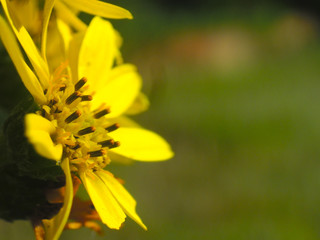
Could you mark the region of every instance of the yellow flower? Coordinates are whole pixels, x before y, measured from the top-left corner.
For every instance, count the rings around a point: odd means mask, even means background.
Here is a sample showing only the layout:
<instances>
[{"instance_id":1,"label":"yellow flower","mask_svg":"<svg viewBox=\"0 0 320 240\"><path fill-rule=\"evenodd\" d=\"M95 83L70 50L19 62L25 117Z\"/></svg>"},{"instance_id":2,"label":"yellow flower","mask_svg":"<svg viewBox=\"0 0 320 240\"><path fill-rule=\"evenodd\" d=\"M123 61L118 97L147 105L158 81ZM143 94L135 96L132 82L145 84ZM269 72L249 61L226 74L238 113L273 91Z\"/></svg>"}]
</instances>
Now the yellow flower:
<instances>
[{"instance_id":1,"label":"yellow flower","mask_svg":"<svg viewBox=\"0 0 320 240\"><path fill-rule=\"evenodd\" d=\"M110 155L114 154L140 161L159 161L171 158L173 154L167 142L157 134L143 128L125 116L126 112L135 113L144 108L136 99L140 97L141 79L134 66L129 64L114 65L118 52L117 34L110 23L97 17L94 18L84 34L77 35L73 40L69 59L70 65L64 63L52 74L46 61L39 53L27 31L22 25L18 30L9 18L10 28L4 19L0 16L0 36L24 84L40 107L38 112L29 114L25 116L26 136L37 152L42 156L55 161L63 168L66 178L66 191L63 208L53 219L43 221L46 231L46 239L58 239L67 221L72 204L73 192L71 173L79 175L103 223L113 229L119 229L127 215L137 222L142 228L147 229L135 211L136 202L123 186L104 168L111 162ZM33 72L25 61L15 37L14 32L33 67ZM9 13L4 0L0 0L8 17Z\"/></svg>"},{"instance_id":2,"label":"yellow flower","mask_svg":"<svg viewBox=\"0 0 320 240\"><path fill-rule=\"evenodd\" d=\"M53 49L63 50L64 47L57 33L57 28L66 34L67 29L73 28L78 31L85 31L87 27L77 16L77 12L86 12L86 13L107 18L120 19L132 19L131 13L126 9L107 3L97 0L1 0L4 9L9 20L18 30L23 25L26 30L30 33L34 41L38 41L41 39L40 45L42 58L46 61L47 56L49 61L54 62L61 60L60 55L56 56L52 55ZM49 21L53 8L55 11L55 17L51 23L49 28ZM50 37L46 38L49 33Z\"/></svg>"}]
</instances>

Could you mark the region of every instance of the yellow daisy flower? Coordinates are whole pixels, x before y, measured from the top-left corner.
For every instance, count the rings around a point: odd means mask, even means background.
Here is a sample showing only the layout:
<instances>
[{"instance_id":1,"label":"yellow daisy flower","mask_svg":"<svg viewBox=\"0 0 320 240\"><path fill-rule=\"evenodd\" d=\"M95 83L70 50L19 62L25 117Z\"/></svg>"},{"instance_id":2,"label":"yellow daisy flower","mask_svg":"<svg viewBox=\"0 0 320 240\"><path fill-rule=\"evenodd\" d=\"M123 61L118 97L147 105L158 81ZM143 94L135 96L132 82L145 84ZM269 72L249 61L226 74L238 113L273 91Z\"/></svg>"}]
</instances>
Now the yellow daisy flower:
<instances>
[{"instance_id":1,"label":"yellow daisy flower","mask_svg":"<svg viewBox=\"0 0 320 240\"><path fill-rule=\"evenodd\" d=\"M61 40L56 33L56 29L63 30L65 35L67 30L71 31L70 27L78 31L85 31L88 26L77 17L77 12L84 12L101 17L117 19L132 19L131 13L126 9L107 3L97 0L1 0L0 2L5 10L10 21L14 24L17 29L20 29L21 23L27 31L31 34L33 40L39 41L41 37L41 52L42 58L46 61L48 56L49 60L58 61L59 57L54 56L47 54L47 50L49 51L55 48L62 49ZM54 23L51 23L51 34L48 43L47 40L49 21L53 9L55 9L55 14Z\"/></svg>"},{"instance_id":2,"label":"yellow daisy flower","mask_svg":"<svg viewBox=\"0 0 320 240\"><path fill-rule=\"evenodd\" d=\"M142 228L147 229L135 211L136 202L122 185L105 167L111 162L110 158L111 154L119 155L139 161L159 161L171 158L173 154L167 142L158 135L141 127L128 118L124 114L128 111L134 112L139 110L131 109L140 93L141 85L141 79L133 65L129 64L113 65L118 54L116 33L109 22L96 17L92 21L84 34L75 37L70 50L70 65L64 64L53 73L50 72L47 62L39 53L27 31L22 25L18 30L9 17L10 28L4 19L0 15L0 36L24 84L34 98L40 108L38 112L25 115L26 136L39 155L56 161L64 171L66 179L66 190L63 207L53 219L43 221L46 232L46 239L58 239L67 221L71 208L73 196L73 190L71 173L80 177L103 223L113 229L119 229L127 215L137 222ZM18 45L16 37L20 43L33 67L33 72L25 61ZM0 0L8 17L9 15L5 0Z\"/></svg>"}]
</instances>

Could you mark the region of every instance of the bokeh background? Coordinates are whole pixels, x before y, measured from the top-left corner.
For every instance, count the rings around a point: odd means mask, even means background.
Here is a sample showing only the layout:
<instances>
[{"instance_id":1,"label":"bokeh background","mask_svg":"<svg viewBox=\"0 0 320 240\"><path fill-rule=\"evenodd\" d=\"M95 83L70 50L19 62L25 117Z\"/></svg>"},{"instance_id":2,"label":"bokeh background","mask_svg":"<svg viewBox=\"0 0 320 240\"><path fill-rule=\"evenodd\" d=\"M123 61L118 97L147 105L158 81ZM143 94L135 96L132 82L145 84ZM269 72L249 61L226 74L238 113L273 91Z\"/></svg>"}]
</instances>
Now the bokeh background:
<instances>
[{"instance_id":1,"label":"bokeh background","mask_svg":"<svg viewBox=\"0 0 320 240\"><path fill-rule=\"evenodd\" d=\"M156 163L138 163L128 166L112 165L112 172L126 180L125 185L138 201L138 212L149 228L146 233L129 218L120 232L104 228L105 234L103 238L86 229L64 232L61 239L116 240L124 239L155 240L199 239L232 240L312 240L320 239L320 104L320 60L319 13L316 1L235 1L139 0L111 1L130 10L136 16L133 21L122 20L112 21L124 38L123 52L126 60L137 65L144 79L144 90L151 100L151 110L134 118L146 127L163 135L171 144L176 156L171 161ZM0 221L0 239L33 239L33 232L28 222L19 221L12 224ZM24 92L23 86L16 81L14 85L2 83L0 90L2 111L7 111L17 102L13 97ZM13 69L0 72L2 77Z\"/></svg>"}]
</instances>

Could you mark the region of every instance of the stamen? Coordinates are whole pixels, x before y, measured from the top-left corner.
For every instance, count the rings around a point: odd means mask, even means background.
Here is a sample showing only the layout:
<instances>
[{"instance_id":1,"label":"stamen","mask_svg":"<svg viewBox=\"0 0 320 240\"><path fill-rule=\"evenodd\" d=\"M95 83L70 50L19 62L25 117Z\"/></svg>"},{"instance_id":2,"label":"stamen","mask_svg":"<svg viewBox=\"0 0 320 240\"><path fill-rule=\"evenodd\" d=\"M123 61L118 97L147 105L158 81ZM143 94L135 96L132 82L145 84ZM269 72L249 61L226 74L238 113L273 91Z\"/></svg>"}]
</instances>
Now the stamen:
<instances>
[{"instance_id":1,"label":"stamen","mask_svg":"<svg viewBox=\"0 0 320 240\"><path fill-rule=\"evenodd\" d=\"M62 111L57 108L56 109L54 112L55 113L61 113Z\"/></svg>"},{"instance_id":2,"label":"stamen","mask_svg":"<svg viewBox=\"0 0 320 240\"><path fill-rule=\"evenodd\" d=\"M57 103L57 101L53 99L52 98L49 102L48 106L51 108L51 107Z\"/></svg>"},{"instance_id":3,"label":"stamen","mask_svg":"<svg viewBox=\"0 0 320 240\"><path fill-rule=\"evenodd\" d=\"M81 93L78 91L75 92L69 96L66 100L66 104L68 104L69 105L79 97L80 97Z\"/></svg>"},{"instance_id":4,"label":"stamen","mask_svg":"<svg viewBox=\"0 0 320 240\"><path fill-rule=\"evenodd\" d=\"M83 135L91 133L95 131L97 129L95 127L91 126L92 127L88 127L79 131L78 134L79 135Z\"/></svg>"},{"instance_id":5,"label":"stamen","mask_svg":"<svg viewBox=\"0 0 320 240\"><path fill-rule=\"evenodd\" d=\"M80 145L78 144L75 146L71 148L74 150L76 150L80 148Z\"/></svg>"},{"instance_id":6,"label":"stamen","mask_svg":"<svg viewBox=\"0 0 320 240\"><path fill-rule=\"evenodd\" d=\"M65 85L61 87L60 87L59 91L64 91L66 89L66 85Z\"/></svg>"},{"instance_id":7,"label":"stamen","mask_svg":"<svg viewBox=\"0 0 320 240\"><path fill-rule=\"evenodd\" d=\"M107 130L109 132L111 132L117 130L119 128L119 124L117 123L116 123L104 129Z\"/></svg>"},{"instance_id":8,"label":"stamen","mask_svg":"<svg viewBox=\"0 0 320 240\"><path fill-rule=\"evenodd\" d=\"M74 158L76 159L72 159L69 161L73 164L79 164L83 162L84 162L83 158Z\"/></svg>"},{"instance_id":9,"label":"stamen","mask_svg":"<svg viewBox=\"0 0 320 240\"><path fill-rule=\"evenodd\" d=\"M41 116L44 117L45 117L45 113L46 113L44 109L41 109Z\"/></svg>"},{"instance_id":10,"label":"stamen","mask_svg":"<svg viewBox=\"0 0 320 240\"><path fill-rule=\"evenodd\" d=\"M98 144L99 144L103 147L109 147L113 145L115 144L113 143L115 143L113 139L108 139L110 140L101 141L103 142L98 142Z\"/></svg>"},{"instance_id":11,"label":"stamen","mask_svg":"<svg viewBox=\"0 0 320 240\"><path fill-rule=\"evenodd\" d=\"M91 156L89 157L98 157L102 156L106 154L106 150L102 149L99 150L90 152L87 153Z\"/></svg>"},{"instance_id":12,"label":"stamen","mask_svg":"<svg viewBox=\"0 0 320 240\"><path fill-rule=\"evenodd\" d=\"M81 114L82 113L78 110L76 111L70 115L70 116L65 119L66 124L67 123L70 123L78 118Z\"/></svg>"},{"instance_id":13,"label":"stamen","mask_svg":"<svg viewBox=\"0 0 320 240\"><path fill-rule=\"evenodd\" d=\"M94 118L98 119L108 114L109 112L110 114L110 109L104 109L94 115Z\"/></svg>"},{"instance_id":14,"label":"stamen","mask_svg":"<svg viewBox=\"0 0 320 240\"><path fill-rule=\"evenodd\" d=\"M112 145L108 147L110 149L115 148L120 146L120 142L119 141L115 141L117 142L113 142L115 143L113 144Z\"/></svg>"},{"instance_id":15,"label":"stamen","mask_svg":"<svg viewBox=\"0 0 320 240\"><path fill-rule=\"evenodd\" d=\"M67 147L73 150L78 150L76 149L80 148L80 144L76 143L77 144L69 145L71 144L66 144Z\"/></svg>"},{"instance_id":16,"label":"stamen","mask_svg":"<svg viewBox=\"0 0 320 240\"><path fill-rule=\"evenodd\" d=\"M85 95L81 96L81 101L91 101L93 99L91 95Z\"/></svg>"},{"instance_id":17,"label":"stamen","mask_svg":"<svg viewBox=\"0 0 320 240\"><path fill-rule=\"evenodd\" d=\"M75 91L77 91L83 86L84 86L87 81L88 81L87 78L84 77L80 79L75 85Z\"/></svg>"}]
</instances>

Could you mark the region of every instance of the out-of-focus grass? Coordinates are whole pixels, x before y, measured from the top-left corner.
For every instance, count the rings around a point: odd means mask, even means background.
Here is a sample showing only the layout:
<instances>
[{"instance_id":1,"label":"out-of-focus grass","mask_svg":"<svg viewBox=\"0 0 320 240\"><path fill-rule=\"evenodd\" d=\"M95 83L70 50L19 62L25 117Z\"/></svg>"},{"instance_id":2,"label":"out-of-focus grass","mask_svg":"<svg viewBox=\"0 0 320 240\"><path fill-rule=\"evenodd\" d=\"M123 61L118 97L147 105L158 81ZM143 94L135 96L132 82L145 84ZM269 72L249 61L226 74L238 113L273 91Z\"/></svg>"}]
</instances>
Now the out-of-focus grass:
<instances>
[{"instance_id":1,"label":"out-of-focus grass","mask_svg":"<svg viewBox=\"0 0 320 240\"><path fill-rule=\"evenodd\" d=\"M273 11L263 13L267 16L262 22L260 14L252 12L250 16L245 14L235 19L230 19L231 14L221 14L220 20L208 22L211 15L201 17L204 27L194 25L189 28L181 22L169 25L166 17L154 11L139 14L139 8L127 7L137 13L135 22L120 23L119 27L125 38L126 57L137 64L146 81L145 91L151 96L152 108L141 116L136 117L143 125L160 133L171 143L176 155L174 159L160 163L139 163L129 166L112 166L112 172L125 179L127 188L137 199L139 213L149 228L146 233L129 219L121 231L106 230L105 239L145 239L162 240L191 239L246 240L319 239L320 166L318 145L320 133L319 80L320 45L315 23L305 18L279 11L276 17ZM89 230L82 229L78 231L66 231L60 239L101 239ZM134 29L136 25L141 29L148 28L145 34ZM0 227L0 235L6 234L6 229ZM197 18L191 13L183 19ZM147 21L151 15L156 22ZM14 228L20 229L21 223Z\"/></svg>"}]
</instances>

